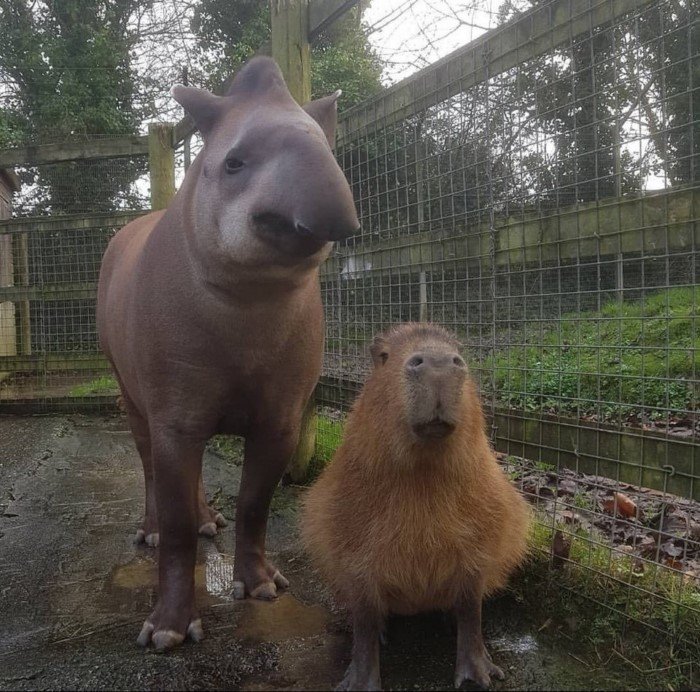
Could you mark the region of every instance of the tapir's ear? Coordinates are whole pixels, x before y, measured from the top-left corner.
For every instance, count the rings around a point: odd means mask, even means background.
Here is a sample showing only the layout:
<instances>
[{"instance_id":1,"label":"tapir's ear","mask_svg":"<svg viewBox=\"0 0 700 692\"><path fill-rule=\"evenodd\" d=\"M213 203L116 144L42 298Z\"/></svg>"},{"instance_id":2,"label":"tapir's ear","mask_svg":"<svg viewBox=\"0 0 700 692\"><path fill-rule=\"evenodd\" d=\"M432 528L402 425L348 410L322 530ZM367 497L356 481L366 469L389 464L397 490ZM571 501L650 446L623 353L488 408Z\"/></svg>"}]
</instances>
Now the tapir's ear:
<instances>
[{"instance_id":1,"label":"tapir's ear","mask_svg":"<svg viewBox=\"0 0 700 692\"><path fill-rule=\"evenodd\" d=\"M330 95L310 102L302 107L321 127L331 147L334 148L335 144L335 133L337 121L337 100L343 91L339 90Z\"/></svg>"},{"instance_id":2,"label":"tapir's ear","mask_svg":"<svg viewBox=\"0 0 700 692\"><path fill-rule=\"evenodd\" d=\"M370 347L370 351L374 366L378 367L385 364L389 356L389 349L388 344L382 335L377 335L374 339Z\"/></svg>"},{"instance_id":3,"label":"tapir's ear","mask_svg":"<svg viewBox=\"0 0 700 692\"><path fill-rule=\"evenodd\" d=\"M173 97L194 120L202 135L206 136L213 125L221 114L224 107L224 98L212 94L206 90L177 84L171 88L170 92Z\"/></svg>"}]
</instances>

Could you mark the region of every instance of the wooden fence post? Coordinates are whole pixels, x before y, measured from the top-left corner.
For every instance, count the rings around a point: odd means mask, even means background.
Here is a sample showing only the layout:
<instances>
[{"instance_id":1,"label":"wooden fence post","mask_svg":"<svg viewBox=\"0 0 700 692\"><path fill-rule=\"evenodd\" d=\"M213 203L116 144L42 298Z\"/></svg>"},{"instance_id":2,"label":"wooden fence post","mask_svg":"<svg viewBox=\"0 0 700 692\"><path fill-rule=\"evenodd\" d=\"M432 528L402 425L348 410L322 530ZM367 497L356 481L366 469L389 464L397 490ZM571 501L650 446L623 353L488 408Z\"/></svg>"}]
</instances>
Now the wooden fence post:
<instances>
[{"instance_id":1,"label":"wooden fence post","mask_svg":"<svg viewBox=\"0 0 700 692\"><path fill-rule=\"evenodd\" d=\"M311 99L310 47L308 38L309 20L309 7L308 0L270 0L272 38L271 43L271 54L281 69L290 92L298 103L303 104ZM288 474L294 482L302 481L306 476L309 463L315 451L316 431L317 423L315 398L312 394L304 410L301 426L299 443L288 468Z\"/></svg>"},{"instance_id":2,"label":"wooden fence post","mask_svg":"<svg viewBox=\"0 0 700 692\"><path fill-rule=\"evenodd\" d=\"M149 169L150 174L151 196L151 210L165 209L175 193L174 160L174 125L170 123L149 123L148 130Z\"/></svg>"},{"instance_id":3,"label":"wooden fence post","mask_svg":"<svg viewBox=\"0 0 700 692\"><path fill-rule=\"evenodd\" d=\"M15 238L16 248L15 284L24 287L29 287L29 256L28 233L21 233ZM23 299L18 302L20 321L19 346L18 353L22 355L32 355L32 349L30 303L29 299Z\"/></svg>"},{"instance_id":4,"label":"wooden fence post","mask_svg":"<svg viewBox=\"0 0 700 692\"><path fill-rule=\"evenodd\" d=\"M308 0L271 0L272 56L279 65L291 94L299 104L303 104L309 101L311 96L310 49L308 38L309 16Z\"/></svg>"}]
</instances>

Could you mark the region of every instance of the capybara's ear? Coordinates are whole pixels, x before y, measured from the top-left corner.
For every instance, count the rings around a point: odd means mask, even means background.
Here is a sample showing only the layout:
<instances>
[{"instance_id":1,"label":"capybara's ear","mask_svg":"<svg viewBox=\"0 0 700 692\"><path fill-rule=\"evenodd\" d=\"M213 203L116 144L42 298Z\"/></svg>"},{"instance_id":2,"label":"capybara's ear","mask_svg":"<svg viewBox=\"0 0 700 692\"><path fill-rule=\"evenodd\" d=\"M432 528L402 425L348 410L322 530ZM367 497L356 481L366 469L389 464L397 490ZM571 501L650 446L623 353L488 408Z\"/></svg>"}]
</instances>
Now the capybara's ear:
<instances>
[{"instance_id":1,"label":"capybara's ear","mask_svg":"<svg viewBox=\"0 0 700 692\"><path fill-rule=\"evenodd\" d=\"M375 368L385 364L389 356L389 348L387 343L383 336L380 335L375 337L370 347L370 351Z\"/></svg>"}]
</instances>

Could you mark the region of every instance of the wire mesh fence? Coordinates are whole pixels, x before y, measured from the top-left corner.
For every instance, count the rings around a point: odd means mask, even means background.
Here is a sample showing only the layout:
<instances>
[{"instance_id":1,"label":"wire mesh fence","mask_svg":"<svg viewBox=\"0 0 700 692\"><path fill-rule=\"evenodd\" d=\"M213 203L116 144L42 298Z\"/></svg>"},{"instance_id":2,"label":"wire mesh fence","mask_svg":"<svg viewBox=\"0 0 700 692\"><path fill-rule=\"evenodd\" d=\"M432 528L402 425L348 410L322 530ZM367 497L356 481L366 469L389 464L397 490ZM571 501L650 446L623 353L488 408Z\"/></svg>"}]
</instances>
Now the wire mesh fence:
<instances>
[{"instance_id":1,"label":"wire mesh fence","mask_svg":"<svg viewBox=\"0 0 700 692\"><path fill-rule=\"evenodd\" d=\"M700 216L700 84L700 28L697 2L555 0L535 7L342 115L337 153L353 189L361 217L362 234L337 250L321 273L328 332L320 390L319 449L329 457L341 431L342 418L370 367L365 348L373 334L398 321L429 319L449 327L460 339L486 402L492 440L512 478L538 509L537 545L556 562L572 562L605 579L609 587L590 594L613 611L698 646L700 554L700 459L698 441L698 235Z\"/></svg>"}]
</instances>

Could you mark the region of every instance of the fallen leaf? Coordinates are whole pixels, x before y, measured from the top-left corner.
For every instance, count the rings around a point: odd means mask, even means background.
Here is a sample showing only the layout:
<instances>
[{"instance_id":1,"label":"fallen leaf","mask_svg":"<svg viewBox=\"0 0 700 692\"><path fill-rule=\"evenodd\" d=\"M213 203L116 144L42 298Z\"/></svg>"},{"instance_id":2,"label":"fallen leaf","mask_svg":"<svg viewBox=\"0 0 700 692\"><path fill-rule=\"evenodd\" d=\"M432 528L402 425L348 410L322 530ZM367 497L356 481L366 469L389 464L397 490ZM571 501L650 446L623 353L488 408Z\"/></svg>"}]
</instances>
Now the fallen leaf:
<instances>
[{"instance_id":1,"label":"fallen leaf","mask_svg":"<svg viewBox=\"0 0 700 692\"><path fill-rule=\"evenodd\" d=\"M675 570L682 571L684 566L682 562L679 561L672 558L667 558L663 561L665 565Z\"/></svg>"},{"instance_id":2,"label":"fallen leaf","mask_svg":"<svg viewBox=\"0 0 700 692\"><path fill-rule=\"evenodd\" d=\"M558 490L560 494L571 495L575 495L577 491L577 485L574 481L566 479L562 479L559 483Z\"/></svg>"},{"instance_id":3,"label":"fallen leaf","mask_svg":"<svg viewBox=\"0 0 700 692\"><path fill-rule=\"evenodd\" d=\"M683 552L683 548L676 546L672 540L669 540L661 545L661 549L665 554L674 558L680 556Z\"/></svg>"},{"instance_id":4,"label":"fallen leaf","mask_svg":"<svg viewBox=\"0 0 700 692\"><path fill-rule=\"evenodd\" d=\"M622 516L628 518L635 517L637 514L637 505L626 495L616 491L613 496L617 506L617 513Z\"/></svg>"},{"instance_id":5,"label":"fallen leaf","mask_svg":"<svg viewBox=\"0 0 700 692\"><path fill-rule=\"evenodd\" d=\"M571 546L571 541L570 537L566 536L560 531L556 531L552 544L552 563L554 567L559 568L563 567L564 563L568 560Z\"/></svg>"},{"instance_id":6,"label":"fallen leaf","mask_svg":"<svg viewBox=\"0 0 700 692\"><path fill-rule=\"evenodd\" d=\"M637 513L637 505L628 497L622 493L614 492L612 497L599 499L599 504L603 511L609 514L627 518L635 517Z\"/></svg>"}]
</instances>

